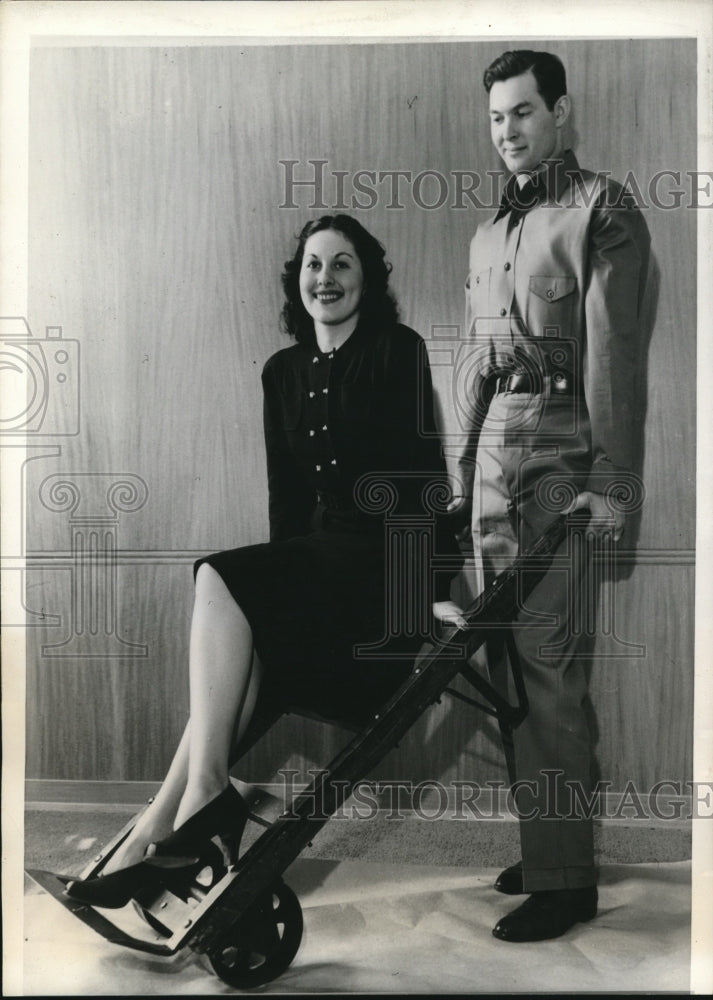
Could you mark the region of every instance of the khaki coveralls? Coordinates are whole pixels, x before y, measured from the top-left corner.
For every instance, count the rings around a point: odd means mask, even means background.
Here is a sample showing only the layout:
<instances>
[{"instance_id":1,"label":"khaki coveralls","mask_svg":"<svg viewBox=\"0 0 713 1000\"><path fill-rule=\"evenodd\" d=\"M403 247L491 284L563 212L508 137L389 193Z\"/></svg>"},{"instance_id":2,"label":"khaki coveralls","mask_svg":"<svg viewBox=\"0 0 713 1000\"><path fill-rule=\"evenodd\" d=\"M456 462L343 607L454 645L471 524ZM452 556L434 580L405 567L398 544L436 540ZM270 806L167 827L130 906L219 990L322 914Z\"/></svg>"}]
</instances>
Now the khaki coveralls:
<instances>
[{"instance_id":1,"label":"khaki coveralls","mask_svg":"<svg viewBox=\"0 0 713 1000\"><path fill-rule=\"evenodd\" d=\"M584 489L605 494L622 484L627 491L634 462L635 387L640 361L640 311L648 268L649 235L641 214L616 182L580 169L570 150L518 194L511 177L496 217L479 227L471 243L469 280L466 285L466 338L461 352L462 378L455 383L468 414L468 443L459 462L455 492L472 497L474 554L481 559L486 582L512 561L576 495ZM514 651L522 665L530 707L527 719L513 732L513 748L506 747L511 782L517 781L525 891L574 888L595 884L592 819L574 807L568 783L578 783L584 796L591 796L592 756L584 705L586 681L571 612L573 598L589 587L589 560L568 541L550 570L525 603L513 627ZM487 650L492 682L503 687L504 646L493 642Z\"/></svg>"}]
</instances>

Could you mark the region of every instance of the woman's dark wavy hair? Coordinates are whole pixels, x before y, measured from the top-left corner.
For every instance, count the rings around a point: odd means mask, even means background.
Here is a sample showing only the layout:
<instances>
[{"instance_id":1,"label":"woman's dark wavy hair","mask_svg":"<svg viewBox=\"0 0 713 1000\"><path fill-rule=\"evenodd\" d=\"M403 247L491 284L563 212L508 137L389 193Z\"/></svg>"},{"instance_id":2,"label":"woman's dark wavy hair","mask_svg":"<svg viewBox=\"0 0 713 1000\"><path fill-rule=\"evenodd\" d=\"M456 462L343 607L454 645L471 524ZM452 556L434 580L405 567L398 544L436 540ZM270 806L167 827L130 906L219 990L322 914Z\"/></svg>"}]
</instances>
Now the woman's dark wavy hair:
<instances>
[{"instance_id":1,"label":"woman's dark wavy hair","mask_svg":"<svg viewBox=\"0 0 713 1000\"><path fill-rule=\"evenodd\" d=\"M281 278L285 299L281 314L282 329L299 342L308 342L314 340L314 323L302 302L299 287L299 277L303 259L305 245L309 237L320 231L331 229L339 232L351 242L361 263L364 276L364 293L360 308L359 325L368 331L376 332L393 325L398 319L398 307L394 297L387 284L392 267L385 259L385 248L356 219L344 214L323 216L306 224L298 235L298 245L293 259L286 261Z\"/></svg>"}]
</instances>

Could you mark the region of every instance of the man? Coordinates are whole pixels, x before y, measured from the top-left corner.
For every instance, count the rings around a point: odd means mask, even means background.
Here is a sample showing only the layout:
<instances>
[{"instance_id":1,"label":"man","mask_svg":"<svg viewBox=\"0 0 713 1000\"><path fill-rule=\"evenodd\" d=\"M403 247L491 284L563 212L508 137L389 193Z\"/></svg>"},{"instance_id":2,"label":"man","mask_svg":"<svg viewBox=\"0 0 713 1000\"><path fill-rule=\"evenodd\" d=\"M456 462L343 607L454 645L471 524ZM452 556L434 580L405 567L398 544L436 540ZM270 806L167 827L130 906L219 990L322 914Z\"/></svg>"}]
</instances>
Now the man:
<instances>
[{"instance_id":1,"label":"man","mask_svg":"<svg viewBox=\"0 0 713 1000\"><path fill-rule=\"evenodd\" d=\"M560 511L589 510L590 539L608 533L618 542L625 528L625 516L612 500L618 486L630 487L634 464L635 388L639 357L639 314L648 266L649 233L630 197L617 183L579 168L573 152L563 149L563 129L571 112L564 67L553 54L523 50L503 53L484 73L493 142L510 173L497 214L478 229L471 243L466 332L476 372L470 402L468 444L459 462L460 488L452 509L471 510L475 549L481 555L486 581L512 561ZM568 539L561 551L568 561L564 569L554 566L526 601L506 641L488 647L488 665L496 684L506 655L520 659L530 702L528 717L513 733L506 754L520 816L522 862L503 871L495 885L501 893L529 893L528 899L498 922L492 934L505 941L530 941L556 937L596 915L597 895L591 819L573 801L570 782L591 796L591 750L584 707L586 684L570 614L573 594L590 585L588 558L570 559L575 547Z\"/></svg>"}]
</instances>

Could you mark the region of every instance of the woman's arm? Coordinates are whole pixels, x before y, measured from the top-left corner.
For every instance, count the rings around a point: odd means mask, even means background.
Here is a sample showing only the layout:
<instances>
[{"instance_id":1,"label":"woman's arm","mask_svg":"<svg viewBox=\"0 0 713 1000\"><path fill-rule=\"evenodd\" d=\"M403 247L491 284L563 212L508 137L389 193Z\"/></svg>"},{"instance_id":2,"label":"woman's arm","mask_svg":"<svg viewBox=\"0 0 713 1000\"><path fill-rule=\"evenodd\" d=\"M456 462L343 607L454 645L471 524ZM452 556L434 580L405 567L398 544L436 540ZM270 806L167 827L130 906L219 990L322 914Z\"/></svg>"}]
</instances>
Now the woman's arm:
<instances>
[{"instance_id":1,"label":"woman's arm","mask_svg":"<svg viewBox=\"0 0 713 1000\"><path fill-rule=\"evenodd\" d=\"M310 521L315 502L314 493L299 467L291 450L285 433L283 412L273 364L268 362L263 371L262 378L264 394L264 429L267 464L270 536L270 541L278 541L309 533Z\"/></svg>"},{"instance_id":2,"label":"woman's arm","mask_svg":"<svg viewBox=\"0 0 713 1000\"><path fill-rule=\"evenodd\" d=\"M412 331L400 328L398 348L391 359L389 380L393 388L389 395L396 407L395 421L401 430L401 468L418 475L413 481L412 488L425 517L432 517L435 510L434 537L435 560L429 568L433 575L433 597L436 602L449 601L451 581L462 565L463 558L455 536L453 520L446 512L450 489L446 465L434 412L434 397L430 366L426 346L422 338Z\"/></svg>"}]
</instances>

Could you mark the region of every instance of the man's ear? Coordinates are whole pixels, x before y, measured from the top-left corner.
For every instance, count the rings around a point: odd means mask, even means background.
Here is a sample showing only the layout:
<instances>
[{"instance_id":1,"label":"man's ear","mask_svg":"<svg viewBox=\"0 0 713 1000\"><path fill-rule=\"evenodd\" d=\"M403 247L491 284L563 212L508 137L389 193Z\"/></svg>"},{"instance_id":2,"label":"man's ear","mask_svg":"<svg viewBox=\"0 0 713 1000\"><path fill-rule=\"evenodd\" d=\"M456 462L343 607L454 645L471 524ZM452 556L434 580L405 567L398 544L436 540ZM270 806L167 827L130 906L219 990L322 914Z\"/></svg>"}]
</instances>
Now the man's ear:
<instances>
[{"instance_id":1,"label":"man's ear","mask_svg":"<svg viewBox=\"0 0 713 1000\"><path fill-rule=\"evenodd\" d=\"M557 128L562 127L568 119L571 111L571 100L568 94L561 95L555 103L553 110L555 117L555 123Z\"/></svg>"}]
</instances>

